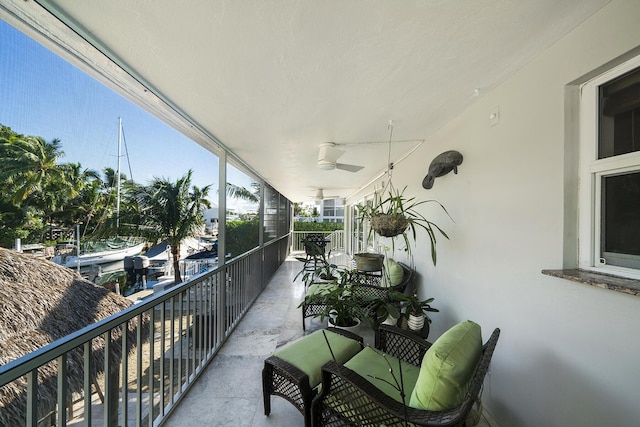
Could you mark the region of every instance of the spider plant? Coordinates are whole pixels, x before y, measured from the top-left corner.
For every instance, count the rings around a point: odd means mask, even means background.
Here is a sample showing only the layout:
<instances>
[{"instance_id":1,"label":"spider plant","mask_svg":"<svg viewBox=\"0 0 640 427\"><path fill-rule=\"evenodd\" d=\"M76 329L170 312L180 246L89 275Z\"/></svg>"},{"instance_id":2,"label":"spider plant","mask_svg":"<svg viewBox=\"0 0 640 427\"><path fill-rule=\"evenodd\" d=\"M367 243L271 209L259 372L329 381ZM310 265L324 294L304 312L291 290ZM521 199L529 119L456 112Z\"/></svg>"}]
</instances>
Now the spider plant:
<instances>
[{"instance_id":1,"label":"spider plant","mask_svg":"<svg viewBox=\"0 0 640 427\"><path fill-rule=\"evenodd\" d=\"M370 225L369 232L369 239L374 231L384 237L392 237L392 246L395 250L395 237L401 235L405 244L405 250L411 255L410 237L416 243L417 230L422 229L426 231L429 237L433 265L436 265L436 231L448 239L447 234L436 224L426 218L417 208L422 205L429 203L434 203L441 207L447 215L451 218L444 206L435 200L418 200L414 197L404 197L406 186L400 191L391 186L387 193L375 193L373 202L357 205L359 221L368 221Z\"/></svg>"}]
</instances>

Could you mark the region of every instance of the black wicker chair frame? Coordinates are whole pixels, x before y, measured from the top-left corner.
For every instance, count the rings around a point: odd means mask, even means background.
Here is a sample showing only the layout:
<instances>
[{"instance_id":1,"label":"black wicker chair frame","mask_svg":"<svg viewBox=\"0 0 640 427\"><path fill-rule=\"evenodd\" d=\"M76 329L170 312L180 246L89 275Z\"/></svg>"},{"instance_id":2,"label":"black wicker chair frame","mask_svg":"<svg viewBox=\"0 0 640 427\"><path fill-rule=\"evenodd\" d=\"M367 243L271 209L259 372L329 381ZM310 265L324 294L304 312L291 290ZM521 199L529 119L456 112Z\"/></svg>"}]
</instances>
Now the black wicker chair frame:
<instances>
[{"instance_id":1,"label":"black wicker chair frame","mask_svg":"<svg viewBox=\"0 0 640 427\"><path fill-rule=\"evenodd\" d=\"M430 411L417 409L406 406L378 390L369 382L355 372L333 362L327 363L323 368L323 381L320 394L312 401L313 426L403 426L407 425L426 426L464 426L468 416L479 396L501 330L495 329L483 348L482 356L477 366L468 391L463 401L455 408L445 411ZM377 340L381 347L380 350L418 366L430 344L415 336L398 329L382 325L379 329Z\"/></svg>"},{"instance_id":2,"label":"black wicker chair frame","mask_svg":"<svg viewBox=\"0 0 640 427\"><path fill-rule=\"evenodd\" d=\"M363 309L367 306L366 297L373 297L384 298L389 291L404 292L412 281L413 277L413 270L400 262L404 272L402 282L396 286L390 287L381 286L384 272L377 273L359 272L353 279L352 296L362 301ZM317 316L324 311L326 307L324 303L303 302L302 307L302 322L303 330L306 330L305 319L309 317L313 317Z\"/></svg>"},{"instance_id":3,"label":"black wicker chair frame","mask_svg":"<svg viewBox=\"0 0 640 427\"><path fill-rule=\"evenodd\" d=\"M271 396L279 396L285 399L294 405L304 415L304 426L311 427L311 404L312 400L318 393L318 387L312 388L310 384L308 375L295 366L275 356L271 356L265 360L264 367L262 372L263 394L264 411L267 416L271 413ZM326 328L329 330L355 340L363 344L363 338L346 330L334 328Z\"/></svg>"},{"instance_id":4,"label":"black wicker chair frame","mask_svg":"<svg viewBox=\"0 0 640 427\"><path fill-rule=\"evenodd\" d=\"M325 249L328 242L324 236L320 234L309 234L301 240L304 247L306 256L303 269L309 271L316 271L319 262L321 262L325 253Z\"/></svg>"}]
</instances>

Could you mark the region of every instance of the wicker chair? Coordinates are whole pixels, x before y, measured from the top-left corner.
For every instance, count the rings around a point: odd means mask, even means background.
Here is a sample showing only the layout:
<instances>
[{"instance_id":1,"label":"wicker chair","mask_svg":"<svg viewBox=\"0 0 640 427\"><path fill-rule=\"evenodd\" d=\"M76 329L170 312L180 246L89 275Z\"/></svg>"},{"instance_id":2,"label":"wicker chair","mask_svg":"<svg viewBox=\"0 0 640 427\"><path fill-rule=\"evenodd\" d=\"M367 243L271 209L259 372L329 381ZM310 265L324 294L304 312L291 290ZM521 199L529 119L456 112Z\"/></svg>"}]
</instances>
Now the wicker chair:
<instances>
[{"instance_id":1,"label":"wicker chair","mask_svg":"<svg viewBox=\"0 0 640 427\"><path fill-rule=\"evenodd\" d=\"M402 280L398 285L390 287L382 286L382 274L360 272L354 276L352 283L355 285L352 289L352 293L353 297L361 300L363 308L367 305L366 297L384 297L388 292L393 291L404 292L412 281L413 277L413 270L400 262L404 272ZM309 317L313 317L317 316L324 311L325 305L322 303L308 302L304 301L301 305L302 311L302 320L303 330L306 330L305 319ZM317 286L336 286L329 284L317 284ZM314 288L311 286L309 292L313 292Z\"/></svg>"},{"instance_id":2,"label":"wicker chair","mask_svg":"<svg viewBox=\"0 0 640 427\"><path fill-rule=\"evenodd\" d=\"M325 253L325 248L328 242L322 234L309 234L301 240L305 250L305 260L303 269L309 271L316 271L318 262L321 261Z\"/></svg>"},{"instance_id":3,"label":"wicker chair","mask_svg":"<svg viewBox=\"0 0 640 427\"><path fill-rule=\"evenodd\" d=\"M323 366L323 380L320 394L312 402L312 414L314 426L353 426L357 425L386 426L403 426L407 425L426 426L464 426L475 402L479 400L479 395L501 330L495 329L483 348L482 354L474 373L468 390L462 402L454 408L446 411L430 411L407 407L376 388L367 380L355 372L334 362L330 362ZM431 344L406 331L384 325L379 328L376 341L381 351L412 364L419 366L425 353Z\"/></svg>"},{"instance_id":4,"label":"wicker chair","mask_svg":"<svg viewBox=\"0 0 640 427\"><path fill-rule=\"evenodd\" d=\"M311 402L313 397L317 395L318 389L321 364L316 367L318 380L314 382L309 375L293 364L281 358L277 352L265 360L262 374L264 413L268 416L271 411L271 396L280 396L294 405L304 415L304 426L311 427ZM342 329L326 328L330 331L352 340L360 345L358 350L362 349L363 343L362 337ZM288 345L295 346L302 357L310 336L308 335ZM353 353L331 354L335 361L350 357ZM321 333L317 330L316 334Z\"/></svg>"}]
</instances>

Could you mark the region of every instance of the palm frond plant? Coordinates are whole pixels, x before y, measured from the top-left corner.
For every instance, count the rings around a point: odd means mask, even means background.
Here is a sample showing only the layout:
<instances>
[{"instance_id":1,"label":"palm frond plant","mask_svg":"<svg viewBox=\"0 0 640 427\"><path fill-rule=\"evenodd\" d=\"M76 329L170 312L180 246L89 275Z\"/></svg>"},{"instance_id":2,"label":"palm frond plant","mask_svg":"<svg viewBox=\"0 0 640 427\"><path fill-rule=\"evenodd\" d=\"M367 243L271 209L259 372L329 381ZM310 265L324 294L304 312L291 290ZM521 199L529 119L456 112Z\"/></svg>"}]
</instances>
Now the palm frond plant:
<instances>
[{"instance_id":1,"label":"palm frond plant","mask_svg":"<svg viewBox=\"0 0 640 427\"><path fill-rule=\"evenodd\" d=\"M392 246L395 250L395 237L401 235L405 244L404 248L411 256L410 236L415 243L418 229L424 229L429 237L433 265L436 265L436 234L438 233L448 239L448 235L436 224L425 217L417 208L422 205L429 203L434 203L441 207L450 218L450 216L444 206L435 200L418 200L414 197L404 197L406 186L400 191L389 185L388 193L375 193L372 203L358 204L358 220L363 221L368 221L370 225L369 236L374 232L381 236L392 238Z\"/></svg>"},{"instance_id":2,"label":"palm frond plant","mask_svg":"<svg viewBox=\"0 0 640 427\"><path fill-rule=\"evenodd\" d=\"M142 210L145 225L156 231L158 235L167 240L170 246L173 259L174 279L176 284L182 282L179 266L180 248L181 242L186 238L196 236L204 224L203 210L210 207L210 203L206 198L211 187L210 185L200 188L191 185L192 170L190 170L182 177L177 179L175 183L166 178L155 178L148 186L141 188L137 197Z\"/></svg>"}]
</instances>

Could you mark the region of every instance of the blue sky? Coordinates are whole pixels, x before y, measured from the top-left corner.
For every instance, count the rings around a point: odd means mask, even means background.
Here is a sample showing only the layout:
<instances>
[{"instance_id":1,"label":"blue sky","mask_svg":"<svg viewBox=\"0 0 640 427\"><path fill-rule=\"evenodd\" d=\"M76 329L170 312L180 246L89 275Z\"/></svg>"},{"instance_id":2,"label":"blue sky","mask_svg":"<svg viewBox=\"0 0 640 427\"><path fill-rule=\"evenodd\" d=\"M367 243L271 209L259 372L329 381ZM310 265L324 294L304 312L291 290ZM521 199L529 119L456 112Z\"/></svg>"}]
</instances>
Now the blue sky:
<instances>
[{"instance_id":1,"label":"blue sky","mask_svg":"<svg viewBox=\"0 0 640 427\"><path fill-rule=\"evenodd\" d=\"M4 22L0 21L0 123L21 134L42 136L47 142L55 138L60 139L65 155L60 162L79 162L85 168L101 171L106 167L117 168L118 118L122 118L125 139L132 171L130 174L126 156L121 158L121 172L138 182L146 184L155 176L177 179L193 168L193 183L200 187L214 183L210 198L214 202L216 197L218 166L216 156L118 94L76 68ZM250 181L242 174L231 168L228 173L231 182L248 188ZM125 154L124 142L121 153ZM230 207L236 204L229 200Z\"/></svg>"}]
</instances>

